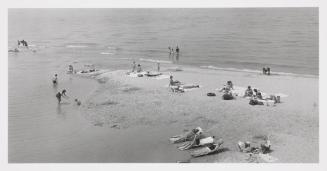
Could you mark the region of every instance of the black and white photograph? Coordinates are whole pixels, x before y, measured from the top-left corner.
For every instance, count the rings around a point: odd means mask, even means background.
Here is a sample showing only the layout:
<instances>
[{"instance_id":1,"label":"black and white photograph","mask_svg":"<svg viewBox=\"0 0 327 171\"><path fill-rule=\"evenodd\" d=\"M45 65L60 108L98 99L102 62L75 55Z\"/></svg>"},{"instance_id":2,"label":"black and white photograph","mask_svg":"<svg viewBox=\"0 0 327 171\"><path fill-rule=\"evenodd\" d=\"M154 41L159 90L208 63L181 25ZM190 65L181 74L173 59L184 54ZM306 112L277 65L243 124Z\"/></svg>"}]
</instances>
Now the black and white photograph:
<instances>
[{"instance_id":1,"label":"black and white photograph","mask_svg":"<svg viewBox=\"0 0 327 171\"><path fill-rule=\"evenodd\" d=\"M8 164L45 163L172 163L182 165L186 163L236 163L249 164L304 163L319 164L321 148L319 133L319 6L299 7L229 7L191 8L175 7L165 8L137 7L113 8L109 7L100 8L88 7L78 8L34 8L8 7L7 12L7 47L8 73L8 140Z\"/></svg>"}]
</instances>

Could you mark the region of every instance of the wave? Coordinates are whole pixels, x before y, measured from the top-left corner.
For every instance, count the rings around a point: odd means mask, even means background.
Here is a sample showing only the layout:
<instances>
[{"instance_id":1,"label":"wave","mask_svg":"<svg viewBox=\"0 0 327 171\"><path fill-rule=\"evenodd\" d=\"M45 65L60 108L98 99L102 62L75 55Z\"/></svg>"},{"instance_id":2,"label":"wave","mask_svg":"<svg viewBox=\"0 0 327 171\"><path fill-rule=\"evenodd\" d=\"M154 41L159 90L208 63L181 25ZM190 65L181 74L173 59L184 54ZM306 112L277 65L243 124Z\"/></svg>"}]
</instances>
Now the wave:
<instances>
[{"instance_id":1,"label":"wave","mask_svg":"<svg viewBox=\"0 0 327 171\"><path fill-rule=\"evenodd\" d=\"M244 69L230 68L226 68L218 67L210 65L208 66L200 66L200 68L216 70L232 71L237 72L242 72L253 73L260 74L263 72L260 70ZM301 77L317 77L316 75L304 74L299 74L283 72L274 72L270 74L273 75L288 76Z\"/></svg>"},{"instance_id":2,"label":"wave","mask_svg":"<svg viewBox=\"0 0 327 171\"><path fill-rule=\"evenodd\" d=\"M89 46L83 45L67 45L66 48L84 48Z\"/></svg>"},{"instance_id":3,"label":"wave","mask_svg":"<svg viewBox=\"0 0 327 171\"><path fill-rule=\"evenodd\" d=\"M172 63L172 61L159 60L153 59L141 58L138 60L143 61L157 63Z\"/></svg>"},{"instance_id":4,"label":"wave","mask_svg":"<svg viewBox=\"0 0 327 171\"><path fill-rule=\"evenodd\" d=\"M115 53L109 52L102 52L99 54L106 55L113 55Z\"/></svg>"}]
</instances>

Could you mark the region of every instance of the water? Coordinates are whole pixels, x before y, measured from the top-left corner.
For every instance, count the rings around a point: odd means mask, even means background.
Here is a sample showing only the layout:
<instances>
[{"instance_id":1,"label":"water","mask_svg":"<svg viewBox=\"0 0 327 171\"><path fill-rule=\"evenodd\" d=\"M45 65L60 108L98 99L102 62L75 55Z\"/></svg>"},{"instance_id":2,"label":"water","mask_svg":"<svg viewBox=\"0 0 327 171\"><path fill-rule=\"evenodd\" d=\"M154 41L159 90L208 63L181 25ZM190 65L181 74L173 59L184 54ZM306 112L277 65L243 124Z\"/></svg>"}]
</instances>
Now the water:
<instances>
[{"instance_id":1,"label":"water","mask_svg":"<svg viewBox=\"0 0 327 171\"><path fill-rule=\"evenodd\" d=\"M318 44L318 8L249 8L239 9L229 8L225 9L37 9L9 9L9 46L15 46L17 39L25 39L34 44L50 47L72 47L68 49L57 49L56 54L70 55L73 51L78 54L79 59L92 57L94 62L101 64L111 57L116 58L123 58L165 60L169 60L175 63L199 66L211 66L227 68L260 70L265 66L270 66L272 71L279 72L318 75L319 71ZM179 57L168 54L168 46L176 47L177 44L181 50Z\"/></svg>"},{"instance_id":2,"label":"water","mask_svg":"<svg viewBox=\"0 0 327 171\"><path fill-rule=\"evenodd\" d=\"M70 63L79 68L84 64L93 64L98 67L110 69L125 69L130 66L132 59L142 62L154 62L158 60L166 64L173 63L198 67L221 68L230 68L238 70L258 70L266 65L271 67L273 72L318 75L319 71L318 42L318 8L266 8L232 9L13 9L9 9L8 31L9 49L15 48L17 40L25 39L36 52L25 50L19 53L9 53L9 162L81 162L136 161L173 162L181 158L180 153L174 154L175 149L157 148L153 142L150 146L152 151L174 153L173 157L162 156L140 158L117 151L107 151L109 140L105 137L116 136L122 136L118 133L105 131L94 127L81 116L77 107L73 105L72 99L79 98L84 101L98 85L95 81L69 76L64 73ZM64 88L67 89L71 99L64 100L66 104L58 106L54 94ZM181 51L180 55L169 54L168 46L180 46ZM52 87L51 78L57 72L59 76L59 87ZM144 153L148 150L146 145L136 145L130 147L143 148ZM109 156L109 152L115 152L116 158ZM166 132L165 138L174 132ZM128 134L133 135L133 131L129 130ZM166 141L161 144L167 146ZM140 144L147 144L141 141Z\"/></svg>"}]
</instances>

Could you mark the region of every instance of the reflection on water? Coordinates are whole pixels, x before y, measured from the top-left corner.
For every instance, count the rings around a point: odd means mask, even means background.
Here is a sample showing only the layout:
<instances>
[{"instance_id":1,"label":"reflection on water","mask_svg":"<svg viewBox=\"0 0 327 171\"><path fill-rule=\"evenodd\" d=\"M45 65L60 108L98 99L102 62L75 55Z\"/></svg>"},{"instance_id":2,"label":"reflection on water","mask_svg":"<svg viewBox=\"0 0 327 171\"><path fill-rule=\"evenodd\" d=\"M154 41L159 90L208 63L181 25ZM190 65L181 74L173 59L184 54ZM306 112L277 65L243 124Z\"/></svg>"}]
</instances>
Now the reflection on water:
<instances>
[{"instance_id":1,"label":"reflection on water","mask_svg":"<svg viewBox=\"0 0 327 171\"><path fill-rule=\"evenodd\" d=\"M178 63L180 55L179 53L174 53L170 52L169 55L169 60L176 64Z\"/></svg>"}]
</instances>

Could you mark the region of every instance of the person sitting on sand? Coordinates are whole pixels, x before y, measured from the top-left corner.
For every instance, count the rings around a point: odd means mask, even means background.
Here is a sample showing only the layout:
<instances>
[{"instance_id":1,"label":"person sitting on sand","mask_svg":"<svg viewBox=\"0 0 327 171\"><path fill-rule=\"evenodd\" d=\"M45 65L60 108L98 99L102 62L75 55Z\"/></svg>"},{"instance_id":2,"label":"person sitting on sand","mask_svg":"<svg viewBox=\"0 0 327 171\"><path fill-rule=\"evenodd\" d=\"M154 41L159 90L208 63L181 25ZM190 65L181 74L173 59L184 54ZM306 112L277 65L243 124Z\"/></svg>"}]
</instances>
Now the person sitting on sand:
<instances>
[{"instance_id":1,"label":"person sitting on sand","mask_svg":"<svg viewBox=\"0 0 327 171\"><path fill-rule=\"evenodd\" d=\"M138 64L137 69L138 74L140 72L142 72L142 69L140 64Z\"/></svg>"},{"instance_id":2,"label":"person sitting on sand","mask_svg":"<svg viewBox=\"0 0 327 171\"><path fill-rule=\"evenodd\" d=\"M261 100L263 99L261 92L258 92L256 97Z\"/></svg>"},{"instance_id":3,"label":"person sitting on sand","mask_svg":"<svg viewBox=\"0 0 327 171\"><path fill-rule=\"evenodd\" d=\"M59 91L56 95L57 101L58 99L58 104L60 104L62 95Z\"/></svg>"},{"instance_id":4,"label":"person sitting on sand","mask_svg":"<svg viewBox=\"0 0 327 171\"><path fill-rule=\"evenodd\" d=\"M81 105L81 101L80 101L77 99L75 99L76 105L80 106Z\"/></svg>"},{"instance_id":5,"label":"person sitting on sand","mask_svg":"<svg viewBox=\"0 0 327 171\"><path fill-rule=\"evenodd\" d=\"M174 81L173 78L172 74L170 77L170 81L169 86L174 86L181 85L181 82L177 80Z\"/></svg>"},{"instance_id":6,"label":"person sitting on sand","mask_svg":"<svg viewBox=\"0 0 327 171\"><path fill-rule=\"evenodd\" d=\"M52 81L54 85L58 84L58 80L57 75L56 73L54 77L52 80Z\"/></svg>"},{"instance_id":7,"label":"person sitting on sand","mask_svg":"<svg viewBox=\"0 0 327 171\"><path fill-rule=\"evenodd\" d=\"M72 73L73 73L73 66L71 65L69 65L69 72Z\"/></svg>"},{"instance_id":8,"label":"person sitting on sand","mask_svg":"<svg viewBox=\"0 0 327 171\"><path fill-rule=\"evenodd\" d=\"M227 81L227 86L229 89L233 89L233 85L232 81Z\"/></svg>"},{"instance_id":9,"label":"person sitting on sand","mask_svg":"<svg viewBox=\"0 0 327 171\"><path fill-rule=\"evenodd\" d=\"M252 91L251 86L247 86L249 87L245 90L244 97L252 97L253 95L253 89Z\"/></svg>"}]
</instances>

